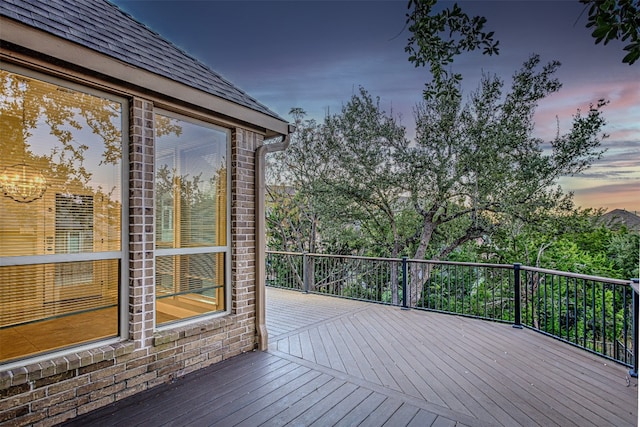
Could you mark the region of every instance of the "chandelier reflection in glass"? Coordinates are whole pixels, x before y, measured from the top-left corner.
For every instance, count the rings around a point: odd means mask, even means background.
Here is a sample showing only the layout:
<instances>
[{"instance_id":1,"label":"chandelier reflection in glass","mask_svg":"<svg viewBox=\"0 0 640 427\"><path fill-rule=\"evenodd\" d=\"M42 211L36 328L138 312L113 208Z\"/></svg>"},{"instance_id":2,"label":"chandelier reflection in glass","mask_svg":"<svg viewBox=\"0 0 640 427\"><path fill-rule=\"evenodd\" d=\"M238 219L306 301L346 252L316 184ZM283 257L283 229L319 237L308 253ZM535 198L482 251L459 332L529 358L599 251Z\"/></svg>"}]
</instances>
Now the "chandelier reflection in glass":
<instances>
[{"instance_id":1,"label":"chandelier reflection in glass","mask_svg":"<svg viewBox=\"0 0 640 427\"><path fill-rule=\"evenodd\" d=\"M38 170L27 164L26 160L28 152L26 141L26 129L27 123L25 115L26 111L26 92L28 89L27 79L18 78L18 84L21 94L13 94L17 98L21 97L21 108L22 112L21 123L18 115L1 114L2 121L6 121L7 129L13 130L14 136L13 140L16 147L21 143L23 147L23 162L6 167L0 174L0 188L4 195L20 203L29 203L42 198L46 190L47 183L43 174Z\"/></svg>"},{"instance_id":2,"label":"chandelier reflection in glass","mask_svg":"<svg viewBox=\"0 0 640 427\"><path fill-rule=\"evenodd\" d=\"M6 196L20 203L29 203L39 199L45 194L47 182L42 173L25 163L21 163L5 168L0 175L0 186Z\"/></svg>"}]
</instances>

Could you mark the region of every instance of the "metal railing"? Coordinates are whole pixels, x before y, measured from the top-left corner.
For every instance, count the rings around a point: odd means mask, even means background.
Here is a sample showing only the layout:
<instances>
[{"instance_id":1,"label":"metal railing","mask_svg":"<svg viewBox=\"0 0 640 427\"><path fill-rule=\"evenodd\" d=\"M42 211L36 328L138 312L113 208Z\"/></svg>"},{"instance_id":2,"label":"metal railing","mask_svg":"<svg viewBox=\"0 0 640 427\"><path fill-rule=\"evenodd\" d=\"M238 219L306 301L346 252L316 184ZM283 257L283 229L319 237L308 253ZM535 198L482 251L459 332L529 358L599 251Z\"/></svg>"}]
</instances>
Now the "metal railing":
<instances>
[{"instance_id":1,"label":"metal railing","mask_svg":"<svg viewBox=\"0 0 640 427\"><path fill-rule=\"evenodd\" d=\"M510 265L417 260L405 258L379 258L271 251L267 251L266 264L266 285L272 286L415 309L435 311L512 324L515 327L527 327L620 363L630 368L632 376L637 373L637 342L635 338L638 322L638 299L633 287L634 282L523 266L519 264Z\"/></svg>"}]
</instances>

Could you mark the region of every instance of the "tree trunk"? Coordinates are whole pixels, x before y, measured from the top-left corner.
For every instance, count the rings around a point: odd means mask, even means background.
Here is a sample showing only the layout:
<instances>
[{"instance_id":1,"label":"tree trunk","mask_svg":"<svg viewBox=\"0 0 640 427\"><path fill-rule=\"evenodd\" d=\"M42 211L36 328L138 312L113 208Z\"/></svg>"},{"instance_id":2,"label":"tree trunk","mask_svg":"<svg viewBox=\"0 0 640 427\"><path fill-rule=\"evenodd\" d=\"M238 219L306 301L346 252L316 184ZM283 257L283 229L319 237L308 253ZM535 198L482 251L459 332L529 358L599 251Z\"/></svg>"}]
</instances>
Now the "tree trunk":
<instances>
[{"instance_id":1,"label":"tree trunk","mask_svg":"<svg viewBox=\"0 0 640 427\"><path fill-rule=\"evenodd\" d=\"M429 265L425 271L419 272L422 270L420 264L412 263L408 268L409 276L407 281L408 285L408 295L407 302L411 308L416 305L422 294L424 280L428 277L431 269ZM425 259L426 251L432 237L435 226L432 221L425 218L418 246L414 255L414 259Z\"/></svg>"}]
</instances>

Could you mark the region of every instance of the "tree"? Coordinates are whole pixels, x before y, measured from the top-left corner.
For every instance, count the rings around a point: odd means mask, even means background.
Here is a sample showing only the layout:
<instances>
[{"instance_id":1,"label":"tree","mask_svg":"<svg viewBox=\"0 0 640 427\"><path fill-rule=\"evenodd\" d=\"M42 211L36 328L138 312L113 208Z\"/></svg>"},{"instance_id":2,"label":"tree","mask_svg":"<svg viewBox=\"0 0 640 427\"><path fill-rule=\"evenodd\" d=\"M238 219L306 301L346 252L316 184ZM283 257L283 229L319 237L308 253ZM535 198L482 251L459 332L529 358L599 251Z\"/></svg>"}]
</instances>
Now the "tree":
<instances>
[{"instance_id":1,"label":"tree","mask_svg":"<svg viewBox=\"0 0 640 427\"><path fill-rule=\"evenodd\" d=\"M605 46L611 40L631 41L622 49L627 52L621 62L631 65L637 61L640 57L640 8L637 0L578 0L588 8L588 19L587 28L594 28L592 35L596 44L604 41Z\"/></svg>"},{"instance_id":2,"label":"tree","mask_svg":"<svg viewBox=\"0 0 640 427\"><path fill-rule=\"evenodd\" d=\"M409 0L408 7L409 11L406 22L411 35L405 48L411 62L417 67L428 65L434 80L426 85L425 96L445 96L456 91L456 87L450 83L459 83L463 76L457 73L448 73L445 67L451 64L456 56L462 53L482 49L482 54L493 55L499 53L499 41L494 40L494 31L485 31L486 18L481 16L469 17L456 3L450 8L445 8L439 13L433 12L438 0ZM632 65L640 56L640 10L637 0L579 0L588 10L587 28L593 28L592 36L597 44L604 41L604 45L613 40L630 41L623 49L627 52L621 62Z\"/></svg>"},{"instance_id":3,"label":"tree","mask_svg":"<svg viewBox=\"0 0 640 427\"><path fill-rule=\"evenodd\" d=\"M408 5L410 12L407 16L407 24L411 35L405 48L405 52L409 53L409 59L416 67L428 65L432 76L432 81L427 83L424 92L425 98L459 96L457 84L462 80L462 75L458 73L449 73L446 67L452 63L455 57L465 51L473 51L482 47L484 54L492 55L499 53L499 42L493 39L494 32L483 32L486 18L478 16L470 17L455 3L451 9L446 8L439 13L432 13L437 0L410 0Z\"/></svg>"},{"instance_id":4,"label":"tree","mask_svg":"<svg viewBox=\"0 0 640 427\"><path fill-rule=\"evenodd\" d=\"M319 250L317 203L313 196L315 187L320 177L328 167L322 160L318 148L319 141L316 135L319 131L315 120L305 120L306 113L300 108L292 108L290 112L294 120L296 129L292 136L289 148L284 152L274 153L269 159L267 195L267 208L268 246L287 251L312 252Z\"/></svg>"},{"instance_id":5,"label":"tree","mask_svg":"<svg viewBox=\"0 0 640 427\"><path fill-rule=\"evenodd\" d=\"M305 193L311 188L320 229L329 224L357 225L361 236L367 235L373 246L389 248L389 255L405 254L418 259L444 259L463 244L489 235L507 221L516 218L524 223L536 223L549 211L570 212L572 208L571 195L564 194L555 184L559 177L580 172L602 154L599 147L604 120L601 113L603 102L591 107L587 113L576 112L571 130L548 143L532 136L534 128L533 118L538 101L562 87L554 75L559 65L556 61L542 65L539 57L534 55L514 75L511 89L504 94L504 83L499 77L486 75L467 103L462 103L462 96L429 98L416 108L416 142L409 144L404 137L404 129L379 108L379 103L363 89L352 97L339 114L327 117L322 125L313 129L313 150L319 157L315 160L330 166L324 168L314 163L316 170L313 182L307 180ZM418 297L420 283L413 283L412 296ZM310 155L307 148L297 155Z\"/></svg>"},{"instance_id":6,"label":"tree","mask_svg":"<svg viewBox=\"0 0 640 427\"><path fill-rule=\"evenodd\" d=\"M538 101L560 89L560 82L552 76L560 65L555 61L540 67L540 57L532 56L514 76L511 91L503 96L503 81L495 76L484 76L479 89L471 96L468 104L463 105L461 99L442 98L426 100L416 111L417 125L416 145L401 153L405 171L405 189L411 196L415 209L423 219L415 254L419 259L425 256L434 232L444 225L456 221L459 228L455 236L433 254L438 258L445 256L461 244L489 232L506 216L516 217L531 223L544 210L554 208L567 209L571 207L570 197L553 185L559 177L580 172L601 155L600 145L600 132L604 122L600 109L604 103L592 106L585 116L579 110L574 117L572 130L567 135L558 135L551 143L548 152L543 150L544 141L531 136L534 129L533 117Z\"/></svg>"}]
</instances>

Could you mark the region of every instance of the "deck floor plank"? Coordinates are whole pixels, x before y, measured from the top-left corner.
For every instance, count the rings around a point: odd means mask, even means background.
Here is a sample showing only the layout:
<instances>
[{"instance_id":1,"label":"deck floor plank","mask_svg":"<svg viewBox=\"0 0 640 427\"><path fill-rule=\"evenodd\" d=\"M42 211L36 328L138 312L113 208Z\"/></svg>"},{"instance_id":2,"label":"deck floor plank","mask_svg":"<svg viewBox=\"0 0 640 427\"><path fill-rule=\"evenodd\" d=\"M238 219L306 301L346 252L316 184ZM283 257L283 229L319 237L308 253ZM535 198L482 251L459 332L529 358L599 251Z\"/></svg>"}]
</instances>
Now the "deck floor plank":
<instances>
[{"instance_id":1,"label":"deck floor plank","mask_svg":"<svg viewBox=\"0 0 640 427\"><path fill-rule=\"evenodd\" d=\"M359 386L354 392L350 394L340 401L333 405L331 409L318 418L312 423L307 425L314 427L334 426L351 412L353 408L358 406L372 394L372 391Z\"/></svg>"},{"instance_id":2,"label":"deck floor plank","mask_svg":"<svg viewBox=\"0 0 640 427\"><path fill-rule=\"evenodd\" d=\"M380 322L380 328L386 329L391 341L389 345L395 345L403 349L401 356L403 361L402 368L406 377L417 374L427 382L428 388L420 388L425 399L465 414L479 414L484 415L485 419L491 419L492 415L480 404L475 399L482 393L472 393L473 385L458 372L464 369L452 367L446 362L451 358L445 352L440 359L434 356L435 352L428 343L432 340L429 336L422 342L418 341L423 328L419 323L409 320L403 329L392 328L388 323ZM387 316L413 316L412 312L399 313L390 307L385 307ZM406 342L413 342L412 346L406 346ZM425 392L435 394L425 394ZM394 331L398 331L392 335Z\"/></svg>"},{"instance_id":3,"label":"deck floor plank","mask_svg":"<svg viewBox=\"0 0 640 427\"><path fill-rule=\"evenodd\" d=\"M376 427L384 424L390 417L394 413L402 406L403 402L400 400L393 398L388 398L370 413L359 425L359 427Z\"/></svg>"},{"instance_id":4,"label":"deck floor plank","mask_svg":"<svg viewBox=\"0 0 640 427\"><path fill-rule=\"evenodd\" d=\"M301 426L307 426L323 416L328 412L333 410L334 407L359 388L358 386L351 383L346 383L326 396L325 396L313 406L309 408L289 423L290 425Z\"/></svg>"},{"instance_id":5,"label":"deck floor plank","mask_svg":"<svg viewBox=\"0 0 640 427\"><path fill-rule=\"evenodd\" d=\"M318 328L313 328L308 331L315 359L315 363L322 366L330 367L330 358L327 352L325 345Z\"/></svg>"},{"instance_id":6,"label":"deck floor plank","mask_svg":"<svg viewBox=\"0 0 640 427\"><path fill-rule=\"evenodd\" d=\"M329 365L324 365L328 367L342 372L346 372L346 368L343 363L330 331L327 324L323 323L317 327L323 345L328 358Z\"/></svg>"},{"instance_id":7,"label":"deck floor plank","mask_svg":"<svg viewBox=\"0 0 640 427\"><path fill-rule=\"evenodd\" d=\"M613 424L626 423L618 415L602 408L599 402L615 400L611 386L598 397L597 389L601 389L606 377L602 376L596 385L592 375L575 375L575 368L593 370L593 361L589 364L575 354L576 348L566 345L572 352L558 354L540 359L528 352L524 352L520 349L511 347L508 340L510 334L530 333L532 340L549 338L533 332L514 330L508 325L494 325L497 326L486 331L492 335L474 335L465 338L482 354L494 354L497 362L493 365L477 359L477 355L471 358L458 349L452 349L478 368L484 371L482 378L492 379L501 378L497 385L507 387L512 396L522 396L527 398L521 403L538 407L545 418L544 409L562 406L580 408L588 400L594 404L587 404L583 410L556 414L562 421L585 425ZM500 366L521 366L521 369L509 371L509 375L505 375L505 370ZM546 375L541 377L537 374L542 366L546 371ZM504 357L495 349L504 347ZM602 362L605 366L607 361L603 358ZM496 334L501 328L503 333ZM606 383L611 384L610 377ZM573 356L569 360L566 356ZM592 401L595 397L597 402Z\"/></svg>"},{"instance_id":8,"label":"deck floor plank","mask_svg":"<svg viewBox=\"0 0 640 427\"><path fill-rule=\"evenodd\" d=\"M271 418L269 410L277 410L280 404L286 405L292 401L297 401L299 393L303 392L305 388L315 386L314 380L323 375L319 372L315 371L308 371L303 374L286 378L285 382L275 387L269 386L245 396L234 403L238 408L228 407L224 411L229 413L224 417L222 411L217 411L206 417L214 420L222 425L231 425L235 426L244 422L250 417L255 416L258 425L266 421Z\"/></svg>"},{"instance_id":9,"label":"deck floor plank","mask_svg":"<svg viewBox=\"0 0 640 427\"><path fill-rule=\"evenodd\" d=\"M437 354L426 348L420 349L431 357L435 358L442 362L443 374L452 376L452 381L475 398L465 402L469 405L474 404L476 412L478 404L482 407L481 411L488 415L488 408L493 408L491 414L496 420L505 425L526 425L532 422L531 413L537 412L536 416L546 424L550 422L543 411L537 409L535 405L531 404L531 399L536 400L536 396L524 391L526 396L521 398L521 394L513 393L504 385L512 380L508 376L504 376L502 371L493 371L491 375L483 375L475 361L479 356L477 352L465 352L458 344L464 341L457 340L452 336L450 328L443 328L431 327L428 332L422 329L413 330L414 335L425 341L431 339L440 344ZM460 391L455 394L459 396L466 395L464 391ZM482 362L481 367L490 366Z\"/></svg>"},{"instance_id":10,"label":"deck floor plank","mask_svg":"<svg viewBox=\"0 0 640 427\"><path fill-rule=\"evenodd\" d=\"M232 398L226 399L218 404L212 405L201 404L192 409L189 413L189 417L174 417L171 423L166 424L173 426L196 425L201 425L206 424L208 420L223 420L225 417L236 414L241 417L248 406L272 391L284 386L293 381L304 381L308 378L304 377L310 370L300 366L296 366L295 368L283 375L281 375L269 382L262 384L258 387L253 386L249 389L244 389L241 394L234 394Z\"/></svg>"},{"instance_id":11,"label":"deck floor plank","mask_svg":"<svg viewBox=\"0 0 640 427\"><path fill-rule=\"evenodd\" d=\"M340 324L336 324L336 322L329 322L327 325L330 336L334 343L334 346L337 350L337 355L340 357L341 363L344 367L344 372L361 378L363 375L360 371L358 364L353 356L351 349L349 349L344 340L340 331L342 322Z\"/></svg>"},{"instance_id":12,"label":"deck floor plank","mask_svg":"<svg viewBox=\"0 0 640 427\"><path fill-rule=\"evenodd\" d=\"M261 426L266 427L277 427L285 425L313 406L327 395L331 394L334 391L345 384L345 382L335 378L331 378L329 381L319 386L290 406L286 408L270 419L264 422Z\"/></svg>"},{"instance_id":13,"label":"deck floor plank","mask_svg":"<svg viewBox=\"0 0 640 427\"><path fill-rule=\"evenodd\" d=\"M377 427L388 426L476 427L521 425L625 427L638 425L638 390L636 378L626 385L627 368L529 329L514 329L509 325L420 310L402 310L395 307L270 288L267 292L267 325L270 339L268 351L245 353L71 420L66 426L222 426L300 426L304 425Z\"/></svg>"},{"instance_id":14,"label":"deck floor plank","mask_svg":"<svg viewBox=\"0 0 640 427\"><path fill-rule=\"evenodd\" d=\"M244 420L233 425L240 427L248 427L269 425L277 417L286 410L298 404L300 401L308 399L313 392L329 383L333 378L325 374L320 374L300 387L286 394L280 398L269 403L267 407L263 407L259 411L248 417ZM273 394L270 398L276 397ZM281 423L271 425L281 425Z\"/></svg>"},{"instance_id":15,"label":"deck floor plank","mask_svg":"<svg viewBox=\"0 0 640 427\"><path fill-rule=\"evenodd\" d=\"M335 427L348 427L360 425L369 415L385 401L386 397L379 393L372 393L363 400L363 401L354 408L344 417L334 424Z\"/></svg>"},{"instance_id":16,"label":"deck floor plank","mask_svg":"<svg viewBox=\"0 0 640 427\"><path fill-rule=\"evenodd\" d=\"M395 411L383 426L388 427L402 426L406 426L410 424L412 420L416 415L419 411L419 409L411 405L404 403Z\"/></svg>"},{"instance_id":17,"label":"deck floor plank","mask_svg":"<svg viewBox=\"0 0 640 427\"><path fill-rule=\"evenodd\" d=\"M426 426L433 427L437 420L446 420L440 422L440 425L445 426L447 422L453 422L453 426L455 426L455 421L450 420L443 417L439 417L431 412L425 411L421 409L415 415L407 425L407 427L422 427Z\"/></svg>"}]
</instances>

